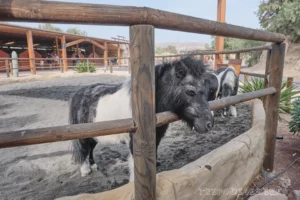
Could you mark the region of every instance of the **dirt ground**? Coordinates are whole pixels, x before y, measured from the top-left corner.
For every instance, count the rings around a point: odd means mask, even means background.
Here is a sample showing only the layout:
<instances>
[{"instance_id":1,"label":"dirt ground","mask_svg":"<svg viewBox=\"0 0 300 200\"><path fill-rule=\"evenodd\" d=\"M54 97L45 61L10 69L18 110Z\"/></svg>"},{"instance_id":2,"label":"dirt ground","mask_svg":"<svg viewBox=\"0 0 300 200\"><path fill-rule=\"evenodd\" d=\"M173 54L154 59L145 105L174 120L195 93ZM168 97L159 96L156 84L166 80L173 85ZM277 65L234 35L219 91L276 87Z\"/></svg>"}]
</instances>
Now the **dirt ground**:
<instances>
[{"instance_id":1,"label":"dirt ground","mask_svg":"<svg viewBox=\"0 0 300 200\"><path fill-rule=\"evenodd\" d=\"M127 163L128 147L122 144L116 145L98 145L95 150L95 159L100 169L87 177L81 178L78 166L73 164L71 160L71 146L69 141L14 148L0 149L0 200L51 200L58 197L74 195L81 193L95 193L115 188L128 182L129 174ZM68 124L68 100L71 94L83 86L98 83L106 83L115 84L125 80L125 76L99 75L95 76L82 76L41 81L0 85L0 132L16 130L63 125ZM168 170L181 167L216 148L249 129L251 125L251 109L249 105L237 105L238 117L234 118L230 117L226 118L216 117L215 126L211 132L206 134L198 134L192 131L183 123L179 121L171 124L158 150L158 171Z\"/></svg>"},{"instance_id":2,"label":"dirt ground","mask_svg":"<svg viewBox=\"0 0 300 200\"><path fill-rule=\"evenodd\" d=\"M288 127L288 123L286 122L290 120L290 115L286 114L282 114L283 121L279 122L277 136L283 136L283 140L277 140L275 152L275 162L274 169L273 173L276 174L282 171L290 164L296 159L300 157L300 137L294 135L289 132ZM266 185L259 193L263 193L265 191L274 191L286 195L289 200L296 200L300 199L299 195L297 199L294 191L296 190L300 191L300 162L296 162L290 169L280 176L273 181ZM251 186L248 190L248 192L265 182L269 178L258 176L253 182Z\"/></svg>"}]
</instances>

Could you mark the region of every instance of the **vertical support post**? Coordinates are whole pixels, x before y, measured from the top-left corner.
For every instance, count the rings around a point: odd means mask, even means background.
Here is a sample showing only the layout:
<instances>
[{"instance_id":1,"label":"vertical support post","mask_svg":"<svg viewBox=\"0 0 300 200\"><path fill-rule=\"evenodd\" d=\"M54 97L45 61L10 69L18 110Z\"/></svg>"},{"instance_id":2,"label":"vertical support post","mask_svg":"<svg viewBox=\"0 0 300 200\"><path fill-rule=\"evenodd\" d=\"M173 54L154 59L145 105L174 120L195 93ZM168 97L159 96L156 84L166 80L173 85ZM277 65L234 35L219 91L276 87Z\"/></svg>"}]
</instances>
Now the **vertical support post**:
<instances>
[{"instance_id":1,"label":"vertical support post","mask_svg":"<svg viewBox=\"0 0 300 200\"><path fill-rule=\"evenodd\" d=\"M111 61L109 65L110 65L110 73L113 73L113 62Z\"/></svg>"},{"instance_id":2,"label":"vertical support post","mask_svg":"<svg viewBox=\"0 0 300 200\"><path fill-rule=\"evenodd\" d=\"M131 69L130 58L130 46L128 46L128 63L127 61L128 65L128 73L130 74L131 73Z\"/></svg>"},{"instance_id":3,"label":"vertical support post","mask_svg":"<svg viewBox=\"0 0 300 200\"><path fill-rule=\"evenodd\" d=\"M200 59L203 63L204 61L204 55L202 53L200 56Z\"/></svg>"},{"instance_id":4,"label":"vertical support post","mask_svg":"<svg viewBox=\"0 0 300 200\"><path fill-rule=\"evenodd\" d=\"M33 46L33 42L32 33L29 29L28 31L26 31L27 42L28 50L30 65L31 74L36 74L36 70L35 61L35 56Z\"/></svg>"},{"instance_id":5,"label":"vertical support post","mask_svg":"<svg viewBox=\"0 0 300 200\"><path fill-rule=\"evenodd\" d=\"M60 72L63 73L62 62L61 58L59 58L59 60Z\"/></svg>"},{"instance_id":6,"label":"vertical support post","mask_svg":"<svg viewBox=\"0 0 300 200\"><path fill-rule=\"evenodd\" d=\"M294 86L293 85L293 77L288 77L287 80L287 88ZM290 100L289 98L288 103L291 103L291 99Z\"/></svg>"},{"instance_id":7,"label":"vertical support post","mask_svg":"<svg viewBox=\"0 0 300 200\"><path fill-rule=\"evenodd\" d=\"M59 45L58 38L57 35L55 39L56 47L56 54L59 58Z\"/></svg>"},{"instance_id":8,"label":"vertical support post","mask_svg":"<svg viewBox=\"0 0 300 200\"><path fill-rule=\"evenodd\" d=\"M121 58L120 60L121 55L120 48L120 44L118 44L118 48L117 55L118 58L117 62L119 67L121 67Z\"/></svg>"},{"instance_id":9,"label":"vertical support post","mask_svg":"<svg viewBox=\"0 0 300 200\"><path fill-rule=\"evenodd\" d=\"M240 59L240 53L236 53L235 58L236 59Z\"/></svg>"},{"instance_id":10,"label":"vertical support post","mask_svg":"<svg viewBox=\"0 0 300 200\"><path fill-rule=\"evenodd\" d=\"M264 87L267 88L269 87L269 82L270 68L270 64L271 54L272 50L270 48L267 52L266 63L265 71L264 82ZM267 97L266 95L263 99L263 105L266 111L266 101Z\"/></svg>"},{"instance_id":11,"label":"vertical support post","mask_svg":"<svg viewBox=\"0 0 300 200\"><path fill-rule=\"evenodd\" d=\"M10 76L9 63L7 58L6 60L5 58L5 65L6 69L7 77L11 77Z\"/></svg>"},{"instance_id":12,"label":"vertical support post","mask_svg":"<svg viewBox=\"0 0 300 200\"><path fill-rule=\"evenodd\" d=\"M226 4L226 0L218 0L217 15L217 21L220 22L224 23L225 22ZM215 47L216 47L216 51L223 51L224 49L224 37L220 36L216 36ZM222 64L223 62L223 55L220 54L216 54L215 57L215 69L217 66L217 64Z\"/></svg>"},{"instance_id":13,"label":"vertical support post","mask_svg":"<svg viewBox=\"0 0 300 200\"><path fill-rule=\"evenodd\" d=\"M248 75L244 75L244 83L249 81L249 76Z\"/></svg>"},{"instance_id":14,"label":"vertical support post","mask_svg":"<svg viewBox=\"0 0 300 200\"><path fill-rule=\"evenodd\" d=\"M108 61L107 62L108 54L108 48L107 43L105 40L104 45L105 48L103 56L104 60L104 61L105 73L107 69L107 65Z\"/></svg>"},{"instance_id":15,"label":"vertical support post","mask_svg":"<svg viewBox=\"0 0 300 200\"><path fill-rule=\"evenodd\" d=\"M132 99L133 119L138 128L136 132L133 135L133 145L134 167L134 178L135 200L156 200L156 128L155 121L156 123L155 110L155 84L154 51L154 27L150 25L134 25L130 27L131 64L132 68L131 80L132 82Z\"/></svg>"},{"instance_id":16,"label":"vertical support post","mask_svg":"<svg viewBox=\"0 0 300 200\"><path fill-rule=\"evenodd\" d=\"M65 35L62 35L61 38L61 46L62 52L63 66L63 70L64 72L68 71L67 60L66 44L66 40Z\"/></svg>"},{"instance_id":17,"label":"vertical support post","mask_svg":"<svg viewBox=\"0 0 300 200\"><path fill-rule=\"evenodd\" d=\"M76 44L76 52L79 56L79 44Z\"/></svg>"},{"instance_id":18,"label":"vertical support post","mask_svg":"<svg viewBox=\"0 0 300 200\"><path fill-rule=\"evenodd\" d=\"M263 164L263 171L268 172L273 172L276 138L279 113L279 105L281 88L283 71L284 64L285 50L285 43L278 44L274 43L272 46L272 49L270 57L269 66L270 76L268 84L269 87L273 87L276 89L276 93L267 96L265 105L266 111L266 119L265 123L266 139L265 156Z\"/></svg>"}]
</instances>

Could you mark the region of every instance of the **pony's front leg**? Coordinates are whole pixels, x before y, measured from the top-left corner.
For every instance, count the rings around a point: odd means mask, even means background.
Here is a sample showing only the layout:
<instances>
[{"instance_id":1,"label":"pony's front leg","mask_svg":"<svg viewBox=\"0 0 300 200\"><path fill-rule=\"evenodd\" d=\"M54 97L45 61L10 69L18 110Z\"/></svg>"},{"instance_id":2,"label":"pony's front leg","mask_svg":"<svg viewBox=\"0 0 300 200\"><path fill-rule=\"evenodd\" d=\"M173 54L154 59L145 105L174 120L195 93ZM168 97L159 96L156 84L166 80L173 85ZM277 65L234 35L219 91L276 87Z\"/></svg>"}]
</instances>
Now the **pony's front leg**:
<instances>
[{"instance_id":1,"label":"pony's front leg","mask_svg":"<svg viewBox=\"0 0 300 200\"><path fill-rule=\"evenodd\" d=\"M237 114L236 107L231 105L230 108L230 112L233 117L237 117Z\"/></svg>"},{"instance_id":2,"label":"pony's front leg","mask_svg":"<svg viewBox=\"0 0 300 200\"><path fill-rule=\"evenodd\" d=\"M88 176L91 172L91 168L88 156L86 159L82 164L80 168L81 176L83 177Z\"/></svg>"}]
</instances>

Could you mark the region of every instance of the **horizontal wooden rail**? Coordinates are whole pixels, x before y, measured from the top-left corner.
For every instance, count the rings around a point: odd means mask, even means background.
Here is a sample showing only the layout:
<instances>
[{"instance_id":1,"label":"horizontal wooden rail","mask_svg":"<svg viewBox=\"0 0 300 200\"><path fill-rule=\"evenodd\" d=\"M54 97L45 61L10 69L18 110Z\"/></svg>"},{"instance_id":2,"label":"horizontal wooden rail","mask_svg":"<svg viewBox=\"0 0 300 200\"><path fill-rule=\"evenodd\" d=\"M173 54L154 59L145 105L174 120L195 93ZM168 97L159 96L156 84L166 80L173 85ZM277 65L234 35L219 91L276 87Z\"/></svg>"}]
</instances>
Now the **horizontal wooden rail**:
<instances>
[{"instance_id":1,"label":"horizontal wooden rail","mask_svg":"<svg viewBox=\"0 0 300 200\"><path fill-rule=\"evenodd\" d=\"M128 26L138 24L147 24L152 25L157 28L164 29L187 32L222 36L271 42L282 42L285 40L285 36L281 34L268 32L234 25L227 24L180 14L173 13L146 7L120 6L80 3L73 3L31 0L27 1L19 0L0 0L0 17L1 21L17 21L59 23L88 24Z\"/></svg>"},{"instance_id":2,"label":"horizontal wooden rail","mask_svg":"<svg viewBox=\"0 0 300 200\"><path fill-rule=\"evenodd\" d=\"M175 57L188 56L207 55L218 54L228 54L243 53L255 51L259 51L268 50L270 49L270 45L266 45L264 46L260 46L256 47L248 48L237 50L218 51L206 51L194 53L184 54L167 55L165 56L156 56L154 57L158 58Z\"/></svg>"},{"instance_id":3,"label":"horizontal wooden rail","mask_svg":"<svg viewBox=\"0 0 300 200\"><path fill-rule=\"evenodd\" d=\"M69 125L45 128L42 128L0 133L0 148L5 148L29 145L38 144L61 141L92 137L109 135L122 133L129 132L134 132L136 129L132 119L120 119L122 120L117 120L102 122L79 124L73 125ZM276 92L275 88L268 88L256 91L226 98L209 102L211 110L217 110L221 109L230 105L236 104L271 94ZM179 120L179 117L175 114L171 112L164 112L156 114L156 127L160 126Z\"/></svg>"},{"instance_id":4,"label":"horizontal wooden rail","mask_svg":"<svg viewBox=\"0 0 300 200\"><path fill-rule=\"evenodd\" d=\"M240 74L247 75L247 76L251 76L256 77L263 78L266 76L263 74L254 73L248 72L240 71Z\"/></svg>"}]
</instances>

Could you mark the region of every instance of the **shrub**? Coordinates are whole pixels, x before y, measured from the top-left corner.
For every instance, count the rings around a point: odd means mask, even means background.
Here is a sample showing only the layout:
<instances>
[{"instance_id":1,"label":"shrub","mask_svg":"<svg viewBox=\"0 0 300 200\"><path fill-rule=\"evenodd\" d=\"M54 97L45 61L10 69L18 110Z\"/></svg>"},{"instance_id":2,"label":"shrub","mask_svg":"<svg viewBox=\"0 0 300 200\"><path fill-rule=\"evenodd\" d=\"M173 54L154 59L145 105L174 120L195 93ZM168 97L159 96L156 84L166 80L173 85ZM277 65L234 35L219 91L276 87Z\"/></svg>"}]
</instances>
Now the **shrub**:
<instances>
[{"instance_id":1,"label":"shrub","mask_svg":"<svg viewBox=\"0 0 300 200\"><path fill-rule=\"evenodd\" d=\"M292 108L291 113L292 119L289 123L289 129L291 133L292 131L294 135L295 134L299 136L300 136L300 98L299 98L292 103Z\"/></svg>"},{"instance_id":2,"label":"shrub","mask_svg":"<svg viewBox=\"0 0 300 200\"><path fill-rule=\"evenodd\" d=\"M80 62L77 64L75 69L73 69L79 73L89 72L92 73L96 71L96 67L95 67L94 63L89 62L85 61L84 62Z\"/></svg>"},{"instance_id":3,"label":"shrub","mask_svg":"<svg viewBox=\"0 0 300 200\"><path fill-rule=\"evenodd\" d=\"M295 87L294 86L288 87L287 86L287 82L283 82L282 84L281 91L279 108L279 112L282 113L289 113L291 110L292 106L290 102L289 101L294 98L296 98L296 94L300 93L300 91L294 91ZM246 81L243 86L240 86L239 88L239 92L242 93L252 92L257 90L264 89L264 79L256 78L252 78L251 81ZM263 98L264 97L259 98L262 100Z\"/></svg>"}]
</instances>

